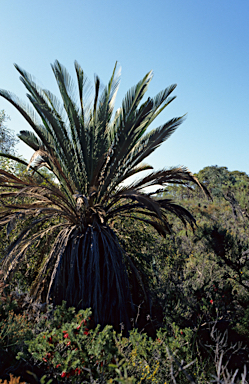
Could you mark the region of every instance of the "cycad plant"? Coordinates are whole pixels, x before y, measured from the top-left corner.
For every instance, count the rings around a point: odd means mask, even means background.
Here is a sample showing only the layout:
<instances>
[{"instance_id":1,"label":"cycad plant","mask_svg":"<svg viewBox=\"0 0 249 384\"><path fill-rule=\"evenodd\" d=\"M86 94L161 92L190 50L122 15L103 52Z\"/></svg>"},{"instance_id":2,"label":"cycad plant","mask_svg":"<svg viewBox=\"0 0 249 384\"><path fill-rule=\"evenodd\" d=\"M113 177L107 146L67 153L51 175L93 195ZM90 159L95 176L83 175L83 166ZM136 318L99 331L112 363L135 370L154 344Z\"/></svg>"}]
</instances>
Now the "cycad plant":
<instances>
[{"instance_id":1,"label":"cycad plant","mask_svg":"<svg viewBox=\"0 0 249 384\"><path fill-rule=\"evenodd\" d=\"M134 264L121 248L112 226L116 218L132 217L154 227L162 236L170 232L170 224L167 217L168 213L174 213L185 224L195 225L195 220L188 211L167 198L157 198L155 193L146 193L144 188L158 185L164 187L170 183L184 184L192 182L201 187L198 181L186 168L182 167L152 171L152 167L142 162L172 134L182 121L182 117L172 119L163 125L148 132L148 127L175 97L171 95L176 85L170 86L153 97L141 102L152 78L152 72L147 73L141 81L126 94L121 106L113 116L115 99L120 80L120 75L116 64L108 85L101 90L100 80L96 76L93 90L79 64L75 62L77 87L63 66L57 60L52 67L62 99L62 103L49 91L38 87L30 75L15 65L28 92L27 96L33 107L27 107L8 91L1 90L0 95L14 105L30 125L33 131L20 131L19 138L35 151L29 164L12 156L8 157L26 164L29 170L28 175L22 179L1 169L0 174L1 198L0 225L7 224L8 233L21 220L20 230L3 259L1 268L5 271L5 279L9 278L20 266L28 262L30 252L44 237L50 246L50 251L43 253L37 264L36 275L29 293L36 299L43 298L56 304L66 299L68 305L80 308L92 307L95 322L106 323L124 323L128 326L132 308L132 295L129 288L128 269L140 280L139 273ZM55 177L55 183L35 177L41 167L47 167ZM146 170L151 170L146 176L129 183L128 178Z\"/></svg>"}]
</instances>

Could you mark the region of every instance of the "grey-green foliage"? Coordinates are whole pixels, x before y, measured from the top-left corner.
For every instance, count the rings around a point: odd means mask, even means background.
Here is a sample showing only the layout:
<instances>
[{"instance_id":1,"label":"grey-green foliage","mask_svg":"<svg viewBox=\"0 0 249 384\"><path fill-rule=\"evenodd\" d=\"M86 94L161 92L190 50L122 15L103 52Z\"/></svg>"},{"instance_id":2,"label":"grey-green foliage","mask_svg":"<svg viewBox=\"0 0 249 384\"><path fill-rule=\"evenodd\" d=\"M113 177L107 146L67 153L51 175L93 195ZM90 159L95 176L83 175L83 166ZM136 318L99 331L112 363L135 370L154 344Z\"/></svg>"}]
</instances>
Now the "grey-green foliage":
<instances>
[{"instance_id":1,"label":"grey-green foliage","mask_svg":"<svg viewBox=\"0 0 249 384\"><path fill-rule=\"evenodd\" d=\"M1 110L0 113L0 152L10 153L14 153L14 148L17 142L17 139L14 133L7 127L5 123L9 118L6 114L4 110Z\"/></svg>"}]
</instances>

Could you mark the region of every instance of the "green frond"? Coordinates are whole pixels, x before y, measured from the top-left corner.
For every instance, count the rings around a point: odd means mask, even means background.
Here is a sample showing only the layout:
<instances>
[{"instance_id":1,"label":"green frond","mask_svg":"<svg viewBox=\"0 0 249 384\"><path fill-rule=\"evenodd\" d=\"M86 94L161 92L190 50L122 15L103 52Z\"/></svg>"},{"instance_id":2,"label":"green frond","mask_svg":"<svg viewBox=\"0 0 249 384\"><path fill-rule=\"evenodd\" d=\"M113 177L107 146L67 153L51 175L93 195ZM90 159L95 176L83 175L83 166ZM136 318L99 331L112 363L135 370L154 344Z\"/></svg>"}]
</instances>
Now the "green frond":
<instances>
[{"instance_id":1,"label":"green frond","mask_svg":"<svg viewBox=\"0 0 249 384\"><path fill-rule=\"evenodd\" d=\"M92 86L90 82L80 66L76 60L75 63L75 68L77 76L78 84L78 89L80 102L81 112L81 118L82 126L89 124L90 118L90 111L92 110L93 100L93 91Z\"/></svg>"},{"instance_id":2,"label":"green frond","mask_svg":"<svg viewBox=\"0 0 249 384\"><path fill-rule=\"evenodd\" d=\"M76 188L80 189L84 188L84 185L76 185L78 184L76 180L78 179L86 178L87 154L83 151L79 149L78 145L80 142L80 138L83 133L84 136L84 126L82 130L82 128L79 108L73 100L75 97L75 87L73 81L68 73L64 67L57 61L56 61L52 68L54 72L60 91L63 101L65 110L67 114L69 122L70 133L72 146L71 151L68 155L72 157L69 161L70 167L70 172L74 174L74 170L76 167L77 173L82 177L75 177L74 183L75 181Z\"/></svg>"},{"instance_id":3,"label":"green frond","mask_svg":"<svg viewBox=\"0 0 249 384\"><path fill-rule=\"evenodd\" d=\"M35 114L34 110L27 106L22 103L15 94L12 93L1 89L0 91L0 95L8 101L18 110L28 123L34 130L37 134L37 126L40 124L41 120L37 118L37 114Z\"/></svg>"},{"instance_id":4,"label":"green frond","mask_svg":"<svg viewBox=\"0 0 249 384\"><path fill-rule=\"evenodd\" d=\"M21 140L34 150L36 151L37 150L43 145L42 141L38 138L37 137L33 132L29 131L23 131L25 130L21 131L20 132L17 136L19 137L20 141Z\"/></svg>"}]
</instances>

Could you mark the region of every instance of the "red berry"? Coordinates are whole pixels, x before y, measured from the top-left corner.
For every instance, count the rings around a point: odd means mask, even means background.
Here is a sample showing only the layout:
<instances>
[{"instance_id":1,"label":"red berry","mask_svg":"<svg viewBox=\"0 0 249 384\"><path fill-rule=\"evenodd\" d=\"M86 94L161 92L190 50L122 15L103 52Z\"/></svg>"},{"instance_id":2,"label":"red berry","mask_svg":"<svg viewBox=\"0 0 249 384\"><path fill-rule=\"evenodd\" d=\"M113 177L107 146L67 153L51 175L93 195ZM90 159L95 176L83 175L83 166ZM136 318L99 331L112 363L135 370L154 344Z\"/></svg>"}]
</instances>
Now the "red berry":
<instances>
[{"instance_id":1,"label":"red berry","mask_svg":"<svg viewBox=\"0 0 249 384\"><path fill-rule=\"evenodd\" d=\"M65 377L67 375L65 371L63 371L61 375L61 377Z\"/></svg>"},{"instance_id":2,"label":"red berry","mask_svg":"<svg viewBox=\"0 0 249 384\"><path fill-rule=\"evenodd\" d=\"M69 337L68 333L65 333L64 336L64 338L69 338Z\"/></svg>"},{"instance_id":3,"label":"red berry","mask_svg":"<svg viewBox=\"0 0 249 384\"><path fill-rule=\"evenodd\" d=\"M210 303L213 304L213 300L211 298Z\"/></svg>"}]
</instances>

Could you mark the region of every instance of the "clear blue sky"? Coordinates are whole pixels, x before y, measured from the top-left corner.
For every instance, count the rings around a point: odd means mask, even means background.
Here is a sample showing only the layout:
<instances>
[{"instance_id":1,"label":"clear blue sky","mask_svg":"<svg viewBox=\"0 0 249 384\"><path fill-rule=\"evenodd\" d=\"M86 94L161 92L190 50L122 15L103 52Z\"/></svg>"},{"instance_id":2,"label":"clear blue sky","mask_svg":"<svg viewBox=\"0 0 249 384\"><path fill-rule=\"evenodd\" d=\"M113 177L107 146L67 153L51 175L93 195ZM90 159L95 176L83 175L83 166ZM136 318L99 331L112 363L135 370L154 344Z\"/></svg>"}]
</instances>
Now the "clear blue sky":
<instances>
[{"instance_id":1,"label":"clear blue sky","mask_svg":"<svg viewBox=\"0 0 249 384\"><path fill-rule=\"evenodd\" d=\"M17 63L36 78L39 84L57 94L56 85L50 65L57 58L74 75L73 63L76 58L90 79L97 73L105 85L108 81L116 60L122 65L122 78L116 105L118 107L127 90L142 78L149 70L153 69L154 75L147 96L152 96L173 82L179 84L175 91L177 99L167 108L156 122L154 127L173 117L187 113L187 119L170 138L151 157L149 162L157 169L170 166L185 165L194 173L206 166L211 165L227 166L229 170L239 170L249 173L249 126L247 117L249 104L249 0L243 0L145 0L122 1L112 0L24 0L0 0L1 32L0 88L10 90L25 100L25 90L12 63ZM28 127L22 117L4 99L0 98L0 110L4 109L11 118L7 125L17 132ZM31 153L23 144L18 150L26 158L30 157Z\"/></svg>"}]
</instances>

